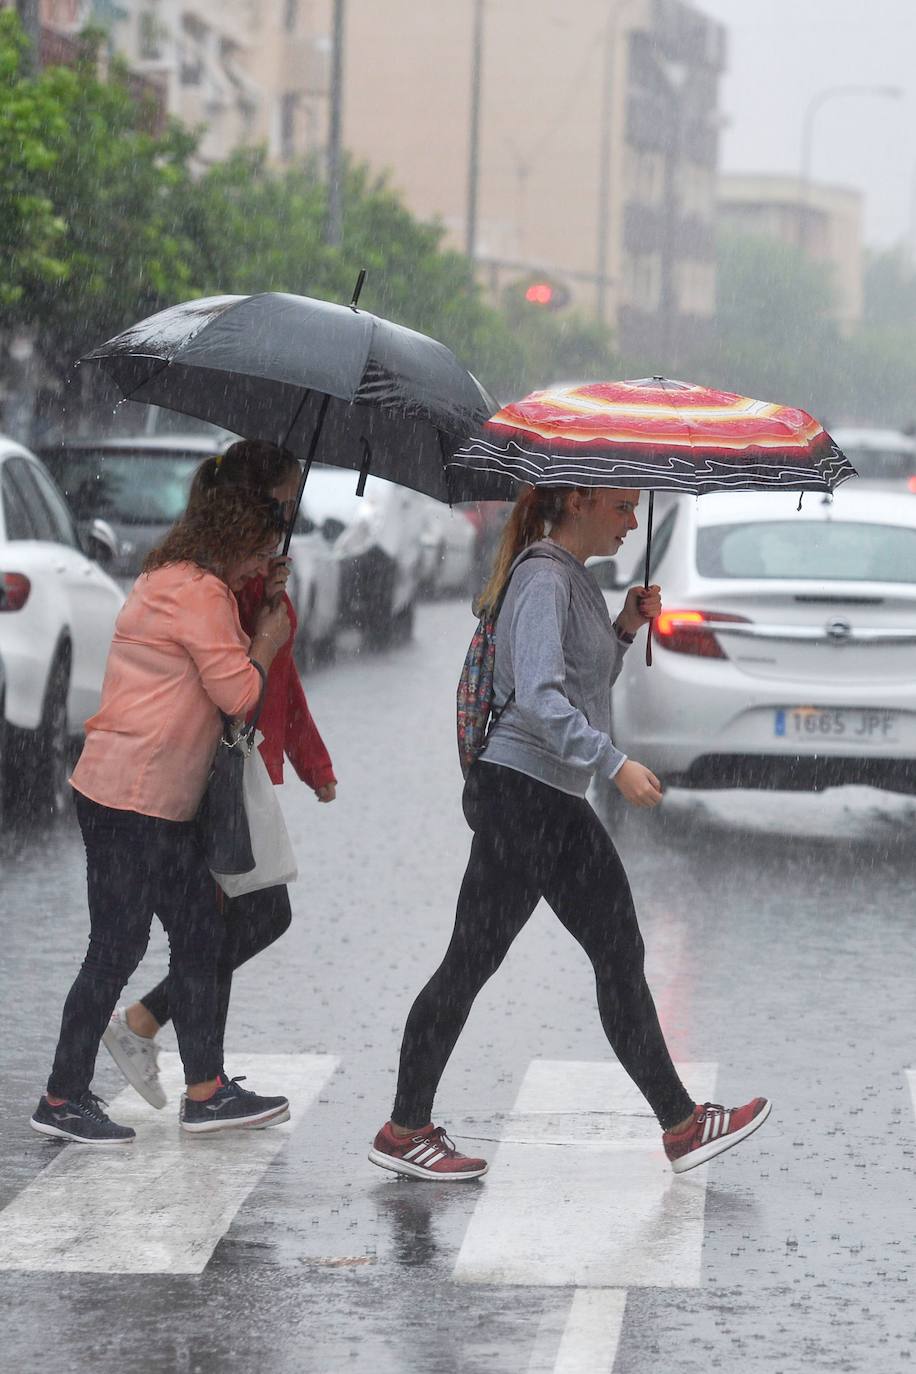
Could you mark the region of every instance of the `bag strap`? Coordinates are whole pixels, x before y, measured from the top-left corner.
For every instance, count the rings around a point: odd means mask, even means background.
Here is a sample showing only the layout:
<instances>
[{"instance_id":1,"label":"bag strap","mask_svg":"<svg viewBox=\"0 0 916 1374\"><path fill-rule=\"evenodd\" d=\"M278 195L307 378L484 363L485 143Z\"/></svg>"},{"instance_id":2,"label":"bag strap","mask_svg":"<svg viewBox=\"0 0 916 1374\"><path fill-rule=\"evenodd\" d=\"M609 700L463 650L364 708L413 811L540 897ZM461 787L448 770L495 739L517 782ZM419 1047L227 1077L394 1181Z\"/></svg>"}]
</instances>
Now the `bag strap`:
<instances>
[{"instance_id":1,"label":"bag strap","mask_svg":"<svg viewBox=\"0 0 916 1374\"><path fill-rule=\"evenodd\" d=\"M246 737L253 739L260 717L266 692L267 674L261 664L250 658L251 666L257 670L261 680L259 696L251 721L246 724L239 733L239 738ZM223 723L223 729L222 733L224 738L232 723L233 718L221 712Z\"/></svg>"}]
</instances>

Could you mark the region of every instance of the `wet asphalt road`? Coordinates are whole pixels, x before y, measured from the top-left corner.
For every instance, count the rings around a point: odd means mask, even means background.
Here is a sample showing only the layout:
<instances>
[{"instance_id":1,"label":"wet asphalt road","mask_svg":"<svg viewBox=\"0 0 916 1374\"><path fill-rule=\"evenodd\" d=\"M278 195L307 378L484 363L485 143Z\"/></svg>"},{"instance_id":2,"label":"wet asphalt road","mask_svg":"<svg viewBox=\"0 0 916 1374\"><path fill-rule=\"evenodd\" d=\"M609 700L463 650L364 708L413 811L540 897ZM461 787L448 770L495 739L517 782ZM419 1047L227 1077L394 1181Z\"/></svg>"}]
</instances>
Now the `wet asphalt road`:
<instances>
[{"instance_id":1,"label":"wet asphalt road","mask_svg":"<svg viewBox=\"0 0 916 1374\"><path fill-rule=\"evenodd\" d=\"M246 1056L275 1053L333 1056L338 1064L296 1125L260 1135L284 1138L234 1215L231 1210L202 1273L130 1273L130 1245L112 1243L108 1272L0 1272L0 1330L5 1368L29 1371L54 1363L122 1374L175 1371L370 1371L374 1374L704 1371L911 1370L916 1340L914 1233L916 1118L906 1071L914 1068L914 805L861 788L818 796L673 794L658 813L628 817L619 832L648 948L648 972L676 1061L716 1067L716 1099L729 1105L761 1092L774 1099L774 1114L753 1141L676 1181L656 1148L607 1146L621 1127L613 1112L580 1119L512 1113L532 1060L608 1066L587 961L546 909L540 909L477 1004L442 1084L437 1113L464 1145L495 1160L487 1180L462 1186L399 1183L365 1161L373 1133L389 1111L400 1031L410 1000L444 951L467 847L453 734L453 687L472 624L467 608L449 602L421 609L414 644L376 657L345 648L337 664L309 677L306 690L341 777L339 801L322 808L296 780L284 788L284 805L301 859L291 932L237 978L228 1038L230 1071L246 1073ZM56 1205L41 1176L62 1152L27 1129L51 1057L61 1003L83 951L87 926L81 844L73 823L7 836L2 852L0 1207L32 1197L50 1234ZM620 1327L573 1331L571 1315L586 1298L600 1314L622 1307ZM130 993L139 994L165 969L165 944L158 929ZM240 1155L211 1142L214 1191L230 1185ZM117 1194L117 1175L97 1154L82 1167L84 1184ZM95 1087L109 1100L124 1087L102 1051ZM477 1262L494 1244L513 1269L508 1282ZM171 1225L179 1235L187 1207L178 1159ZM575 1264L585 1252L599 1256L582 1291ZM270 1092L286 1086L251 1067L251 1086ZM535 1161L534 1186L513 1193L512 1182ZM637 1133L652 1128L637 1112L630 1123Z\"/></svg>"}]
</instances>

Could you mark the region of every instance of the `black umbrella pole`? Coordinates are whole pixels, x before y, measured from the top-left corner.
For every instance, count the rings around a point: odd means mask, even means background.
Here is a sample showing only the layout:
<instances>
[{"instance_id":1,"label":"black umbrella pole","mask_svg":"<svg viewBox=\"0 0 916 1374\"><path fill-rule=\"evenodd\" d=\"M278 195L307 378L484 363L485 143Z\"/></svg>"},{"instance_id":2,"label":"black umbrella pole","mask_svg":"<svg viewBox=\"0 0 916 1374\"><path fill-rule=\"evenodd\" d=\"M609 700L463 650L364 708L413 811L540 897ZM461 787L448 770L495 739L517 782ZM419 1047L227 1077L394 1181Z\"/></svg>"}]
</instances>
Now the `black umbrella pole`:
<instances>
[{"instance_id":1,"label":"black umbrella pole","mask_svg":"<svg viewBox=\"0 0 916 1374\"><path fill-rule=\"evenodd\" d=\"M357 307L360 295L366 278L367 272L367 268L361 268L359 273L350 304L350 308L355 311Z\"/></svg>"},{"instance_id":2,"label":"black umbrella pole","mask_svg":"<svg viewBox=\"0 0 916 1374\"><path fill-rule=\"evenodd\" d=\"M648 592L649 585L654 507L654 490L650 490L649 497L647 520L647 535L645 565L644 585ZM646 657L646 665L651 666L653 661L652 654L652 644L653 622L650 622L647 628Z\"/></svg>"},{"instance_id":3,"label":"black umbrella pole","mask_svg":"<svg viewBox=\"0 0 916 1374\"><path fill-rule=\"evenodd\" d=\"M321 406L312 437L300 482L293 511L286 532L282 552L283 557L288 554L290 544L308 475L317 450L330 400L330 395L326 393L323 397ZM296 421L294 420L287 433L287 441ZM299 408L300 412L305 398Z\"/></svg>"}]
</instances>

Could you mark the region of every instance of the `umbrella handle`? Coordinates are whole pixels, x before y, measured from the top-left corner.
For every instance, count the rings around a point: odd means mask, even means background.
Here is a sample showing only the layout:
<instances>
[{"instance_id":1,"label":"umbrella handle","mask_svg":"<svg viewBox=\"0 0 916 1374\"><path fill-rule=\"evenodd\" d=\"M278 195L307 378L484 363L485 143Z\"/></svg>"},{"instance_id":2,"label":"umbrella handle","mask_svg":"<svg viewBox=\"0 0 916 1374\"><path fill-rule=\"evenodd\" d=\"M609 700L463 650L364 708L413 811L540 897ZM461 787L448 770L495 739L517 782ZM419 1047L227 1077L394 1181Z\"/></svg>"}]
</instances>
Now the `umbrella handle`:
<instances>
[{"instance_id":1,"label":"umbrella handle","mask_svg":"<svg viewBox=\"0 0 916 1374\"><path fill-rule=\"evenodd\" d=\"M367 269L364 267L359 270L357 281L354 290L350 305L351 310L356 311L358 302L367 274Z\"/></svg>"},{"instance_id":2,"label":"umbrella handle","mask_svg":"<svg viewBox=\"0 0 916 1374\"><path fill-rule=\"evenodd\" d=\"M654 490L650 490L647 519L647 536L645 562L644 585L647 592L649 588L650 566L654 508ZM652 666L653 659L652 652L652 635L654 622L650 622L647 628L646 655L646 667Z\"/></svg>"}]
</instances>

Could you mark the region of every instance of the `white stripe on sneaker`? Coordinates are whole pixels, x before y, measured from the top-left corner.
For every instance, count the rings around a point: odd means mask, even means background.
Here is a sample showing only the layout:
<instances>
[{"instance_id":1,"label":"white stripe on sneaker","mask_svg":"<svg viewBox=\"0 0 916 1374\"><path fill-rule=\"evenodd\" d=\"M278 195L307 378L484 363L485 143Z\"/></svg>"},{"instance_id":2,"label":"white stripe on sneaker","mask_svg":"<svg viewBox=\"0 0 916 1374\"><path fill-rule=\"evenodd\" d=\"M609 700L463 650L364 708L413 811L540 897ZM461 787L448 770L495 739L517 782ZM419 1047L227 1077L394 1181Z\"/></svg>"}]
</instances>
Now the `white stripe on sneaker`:
<instances>
[{"instance_id":1,"label":"white stripe on sneaker","mask_svg":"<svg viewBox=\"0 0 916 1374\"><path fill-rule=\"evenodd\" d=\"M423 1153L429 1148L428 1143L424 1141L423 1142L404 1154L403 1158L407 1160L411 1160Z\"/></svg>"},{"instance_id":2,"label":"white stripe on sneaker","mask_svg":"<svg viewBox=\"0 0 916 1374\"><path fill-rule=\"evenodd\" d=\"M439 1152L436 1146L429 1146L420 1154L416 1156L415 1161L416 1163L424 1166L428 1165L433 1156L437 1156Z\"/></svg>"},{"instance_id":3,"label":"white stripe on sneaker","mask_svg":"<svg viewBox=\"0 0 916 1374\"><path fill-rule=\"evenodd\" d=\"M446 1157L443 1151L436 1151L432 1158L427 1157L423 1162L425 1167L431 1168L440 1160Z\"/></svg>"}]
</instances>

